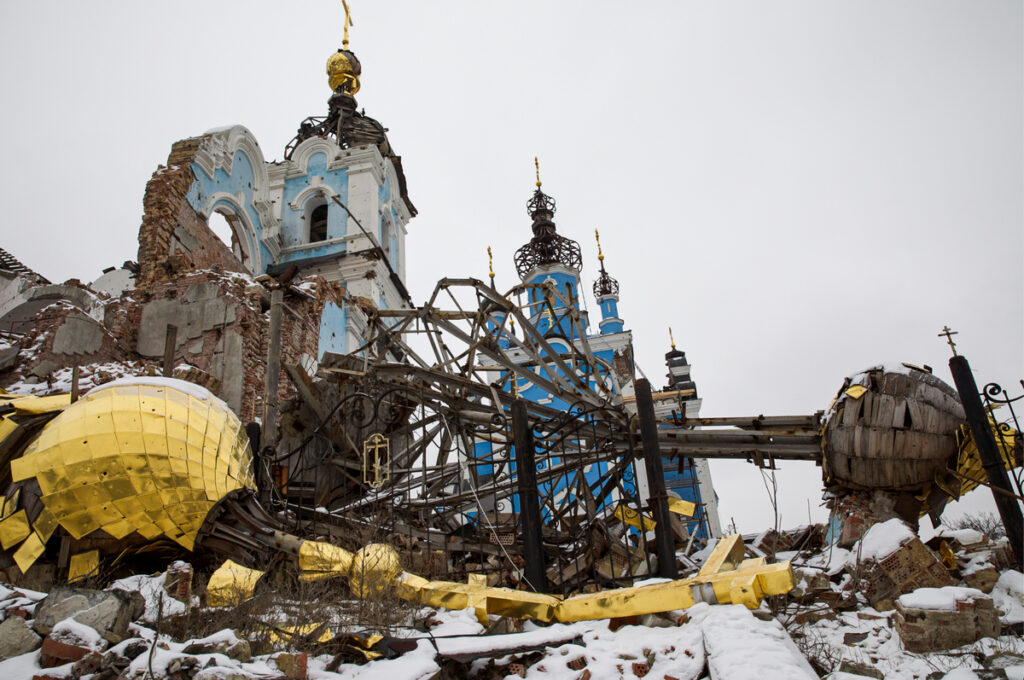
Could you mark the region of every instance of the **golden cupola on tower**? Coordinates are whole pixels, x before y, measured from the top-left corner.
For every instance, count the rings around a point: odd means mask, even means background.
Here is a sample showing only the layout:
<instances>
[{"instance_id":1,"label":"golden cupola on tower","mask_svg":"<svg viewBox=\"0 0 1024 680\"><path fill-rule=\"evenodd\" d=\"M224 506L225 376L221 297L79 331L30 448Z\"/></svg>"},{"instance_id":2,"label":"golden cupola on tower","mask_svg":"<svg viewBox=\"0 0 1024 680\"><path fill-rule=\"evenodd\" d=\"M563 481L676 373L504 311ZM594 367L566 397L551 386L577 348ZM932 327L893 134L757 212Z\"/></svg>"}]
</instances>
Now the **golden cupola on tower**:
<instances>
[{"instance_id":1,"label":"golden cupola on tower","mask_svg":"<svg viewBox=\"0 0 1024 680\"><path fill-rule=\"evenodd\" d=\"M343 92L354 95L360 88L359 77L361 73L361 65L354 53L346 49L340 49L328 58L326 65L326 70L332 91L337 91L340 87Z\"/></svg>"},{"instance_id":2,"label":"golden cupola on tower","mask_svg":"<svg viewBox=\"0 0 1024 680\"><path fill-rule=\"evenodd\" d=\"M342 48L328 58L326 65L326 71L329 78L329 85L332 91L338 91L340 87L342 92L352 95L358 92L360 86L359 77L361 73L361 65L355 54L348 49L349 41L348 30L353 24L347 2L343 0L343 5L345 13Z\"/></svg>"}]
</instances>

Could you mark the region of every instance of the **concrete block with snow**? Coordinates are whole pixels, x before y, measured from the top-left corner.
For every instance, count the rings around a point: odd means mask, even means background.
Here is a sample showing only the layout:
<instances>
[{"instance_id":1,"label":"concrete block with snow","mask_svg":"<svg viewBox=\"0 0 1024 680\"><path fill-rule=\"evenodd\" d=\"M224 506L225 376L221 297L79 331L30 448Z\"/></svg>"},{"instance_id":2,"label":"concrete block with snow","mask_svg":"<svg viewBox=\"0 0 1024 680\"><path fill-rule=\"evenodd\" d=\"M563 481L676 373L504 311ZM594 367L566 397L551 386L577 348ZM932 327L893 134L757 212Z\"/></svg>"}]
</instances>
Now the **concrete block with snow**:
<instances>
[{"instance_id":1,"label":"concrete block with snow","mask_svg":"<svg viewBox=\"0 0 1024 680\"><path fill-rule=\"evenodd\" d=\"M998 637L1001 629L998 612L995 608L992 599L980 591L972 588L949 586L940 588L920 588L908 594L901 595L896 601L895 627L907 651L918 653L943 651L972 643L984 637Z\"/></svg>"},{"instance_id":2,"label":"concrete block with snow","mask_svg":"<svg viewBox=\"0 0 1024 680\"><path fill-rule=\"evenodd\" d=\"M701 623L711 680L764 680L768 677L815 680L818 676L778 621L763 621L757 618L743 605L714 606Z\"/></svg>"}]
</instances>

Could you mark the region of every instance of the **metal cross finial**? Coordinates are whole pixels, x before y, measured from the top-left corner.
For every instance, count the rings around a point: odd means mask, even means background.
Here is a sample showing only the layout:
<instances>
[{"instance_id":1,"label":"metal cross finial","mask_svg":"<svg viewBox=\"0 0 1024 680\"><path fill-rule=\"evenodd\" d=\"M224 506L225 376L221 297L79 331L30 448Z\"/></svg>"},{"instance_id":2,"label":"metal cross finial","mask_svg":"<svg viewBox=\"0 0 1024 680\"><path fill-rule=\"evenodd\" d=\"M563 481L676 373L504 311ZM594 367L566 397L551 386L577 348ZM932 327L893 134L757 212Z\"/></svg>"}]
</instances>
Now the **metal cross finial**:
<instances>
[{"instance_id":1,"label":"metal cross finial","mask_svg":"<svg viewBox=\"0 0 1024 680\"><path fill-rule=\"evenodd\" d=\"M492 250L490 246L488 246L487 251L489 263L489 276L491 280L492 288L494 283L495 273L493 270L493 261Z\"/></svg>"},{"instance_id":2,"label":"metal cross finial","mask_svg":"<svg viewBox=\"0 0 1024 680\"><path fill-rule=\"evenodd\" d=\"M673 328L669 327L669 331L671 348L675 351L676 347L674 340L672 329Z\"/></svg>"},{"instance_id":3,"label":"metal cross finial","mask_svg":"<svg viewBox=\"0 0 1024 680\"><path fill-rule=\"evenodd\" d=\"M946 336L947 341L950 346L954 356L959 356L956 350L956 346L951 336L957 334L957 331L953 331L946 325L945 325L942 332L938 334L938 337Z\"/></svg>"},{"instance_id":4,"label":"metal cross finial","mask_svg":"<svg viewBox=\"0 0 1024 680\"><path fill-rule=\"evenodd\" d=\"M351 19L350 12L347 2L347 0L342 0L343 7L345 12L344 31L342 44L344 49L347 49L349 44L348 30L350 26L355 26Z\"/></svg>"},{"instance_id":5,"label":"metal cross finial","mask_svg":"<svg viewBox=\"0 0 1024 680\"><path fill-rule=\"evenodd\" d=\"M539 161L537 155L535 158L536 184L537 188L540 188L542 184L540 179L539 170Z\"/></svg>"},{"instance_id":6,"label":"metal cross finial","mask_svg":"<svg viewBox=\"0 0 1024 680\"><path fill-rule=\"evenodd\" d=\"M600 241L599 233L598 229L595 229L595 238L597 242L598 250L599 255L598 256L599 261L603 263L604 257L601 246Z\"/></svg>"}]
</instances>

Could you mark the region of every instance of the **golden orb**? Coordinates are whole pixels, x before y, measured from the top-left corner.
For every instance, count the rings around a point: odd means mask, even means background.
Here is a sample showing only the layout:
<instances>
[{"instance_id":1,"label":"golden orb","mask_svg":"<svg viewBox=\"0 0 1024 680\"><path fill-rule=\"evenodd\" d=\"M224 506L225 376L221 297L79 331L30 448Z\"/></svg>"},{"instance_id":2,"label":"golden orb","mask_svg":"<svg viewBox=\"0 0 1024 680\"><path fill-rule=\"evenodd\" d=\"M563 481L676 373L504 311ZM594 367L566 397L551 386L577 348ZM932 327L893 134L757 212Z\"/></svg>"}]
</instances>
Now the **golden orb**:
<instances>
[{"instance_id":1,"label":"golden orb","mask_svg":"<svg viewBox=\"0 0 1024 680\"><path fill-rule=\"evenodd\" d=\"M326 65L326 71L329 78L329 85L333 92L340 87L348 94L356 94L360 88L359 77L361 73L361 64L352 52L340 49L328 58Z\"/></svg>"}]
</instances>

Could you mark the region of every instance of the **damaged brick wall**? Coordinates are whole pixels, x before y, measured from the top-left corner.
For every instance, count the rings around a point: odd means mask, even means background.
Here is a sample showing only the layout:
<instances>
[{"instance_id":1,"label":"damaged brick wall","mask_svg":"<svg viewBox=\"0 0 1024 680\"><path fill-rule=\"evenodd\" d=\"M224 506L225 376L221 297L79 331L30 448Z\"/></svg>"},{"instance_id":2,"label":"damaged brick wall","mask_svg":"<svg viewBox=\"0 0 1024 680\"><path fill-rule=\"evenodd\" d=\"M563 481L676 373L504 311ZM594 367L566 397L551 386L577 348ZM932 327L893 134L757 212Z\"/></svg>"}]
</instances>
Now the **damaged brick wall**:
<instances>
[{"instance_id":1,"label":"damaged brick wall","mask_svg":"<svg viewBox=\"0 0 1024 680\"><path fill-rule=\"evenodd\" d=\"M124 314L113 312L107 316L117 323L123 324L123 335L127 342L132 342L137 354L151 360L162 360L168 325L176 326L175 364L188 364L215 378L220 387L216 392L245 421L253 420L258 392L252 383L263 378L263 360L247 361L250 356L259 355L265 331L263 312L265 289L248 277L206 270L197 271L136 291Z\"/></svg>"},{"instance_id":2,"label":"damaged brick wall","mask_svg":"<svg viewBox=\"0 0 1024 680\"><path fill-rule=\"evenodd\" d=\"M204 269L218 267L224 270L247 273L247 269L232 252L210 229L207 222L191 207L186 197L195 178L190 165L200 145L202 137L180 140L174 144L165 167L161 166L148 181L143 201L144 213L138 237L139 245L138 257L139 267L138 286L143 287L167 280L193 269Z\"/></svg>"},{"instance_id":3,"label":"damaged brick wall","mask_svg":"<svg viewBox=\"0 0 1024 680\"><path fill-rule=\"evenodd\" d=\"M21 338L18 360L15 366L0 379L0 386L6 387L23 380L29 383L51 382L53 374L61 369L84 365L114 361L121 361L129 357L130 353L117 335L87 314L85 310L64 300L56 300L39 311L32 319L31 329Z\"/></svg>"}]
</instances>

